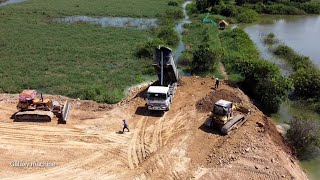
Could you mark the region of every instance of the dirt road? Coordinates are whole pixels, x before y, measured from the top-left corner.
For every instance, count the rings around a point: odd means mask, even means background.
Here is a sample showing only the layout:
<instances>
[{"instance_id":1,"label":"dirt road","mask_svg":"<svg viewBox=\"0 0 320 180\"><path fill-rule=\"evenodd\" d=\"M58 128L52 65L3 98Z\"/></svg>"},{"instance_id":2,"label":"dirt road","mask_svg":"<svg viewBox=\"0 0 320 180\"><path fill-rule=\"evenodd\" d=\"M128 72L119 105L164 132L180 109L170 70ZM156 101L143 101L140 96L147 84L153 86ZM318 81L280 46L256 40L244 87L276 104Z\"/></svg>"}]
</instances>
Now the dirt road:
<instances>
[{"instance_id":1,"label":"dirt road","mask_svg":"<svg viewBox=\"0 0 320 180\"><path fill-rule=\"evenodd\" d=\"M150 112L145 109L144 104L143 93L132 94L128 100L113 106L99 104L89 101L74 100L68 124L58 124L56 118L49 123L31 122L13 122L12 115L16 112L17 95L0 94L0 179L46 179L50 178L67 179L118 179L271 179L306 179L305 175L299 167L298 163L290 154L290 149L284 144L273 123L251 104L248 98L238 89L222 84L219 90L212 90L214 80L210 78L183 77L179 86L170 111L163 114ZM223 98L238 101L254 110L252 116L243 126L226 136L222 136L217 132L203 126L202 124L209 114L210 105L215 98ZM45 162L52 166L38 167L14 167L13 162ZM128 119L130 131L123 134L119 132L122 128L122 119ZM55 96L57 100L65 97ZM257 122L261 123L259 128Z\"/></svg>"}]
</instances>

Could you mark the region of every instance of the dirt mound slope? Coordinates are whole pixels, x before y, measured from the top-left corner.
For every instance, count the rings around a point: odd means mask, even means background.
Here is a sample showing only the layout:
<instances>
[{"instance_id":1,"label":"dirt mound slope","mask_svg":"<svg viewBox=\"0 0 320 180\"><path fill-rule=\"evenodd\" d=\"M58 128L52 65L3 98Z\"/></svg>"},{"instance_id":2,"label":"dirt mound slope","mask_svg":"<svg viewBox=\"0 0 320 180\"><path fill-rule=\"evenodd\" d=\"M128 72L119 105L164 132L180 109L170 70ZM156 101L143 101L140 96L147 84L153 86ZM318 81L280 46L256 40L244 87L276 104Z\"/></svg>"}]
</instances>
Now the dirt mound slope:
<instances>
[{"instance_id":1,"label":"dirt mound slope","mask_svg":"<svg viewBox=\"0 0 320 180\"><path fill-rule=\"evenodd\" d=\"M221 99L222 99L236 103L241 103L242 101L240 97L236 95L235 91L237 90L233 89L224 89L220 88L222 89L215 90L206 95L205 97L198 101L196 105L197 109L198 110L202 112L208 112L212 111L214 103Z\"/></svg>"},{"instance_id":2,"label":"dirt mound slope","mask_svg":"<svg viewBox=\"0 0 320 180\"><path fill-rule=\"evenodd\" d=\"M222 83L218 90L211 89L214 85L212 78L188 77L182 77L170 111L163 113L151 112L146 109L143 93L146 87L142 86L129 91L129 97L116 105L99 104L92 101L72 100L72 109L70 113L70 118L67 124L58 124L56 118L49 123L29 122L14 122L11 116L16 112L17 94L0 94L0 179L75 179L80 177L84 179L307 179L281 136L277 131L273 122L259 111L242 91ZM224 137L214 130L206 128L203 123L211 110L212 103L220 99L224 99L243 104L252 110L252 115L244 125ZM130 132L121 133L123 118L128 120ZM48 163L44 166L22 166L28 162L37 162ZM50 96L54 99L66 99L61 96Z\"/></svg>"}]
</instances>

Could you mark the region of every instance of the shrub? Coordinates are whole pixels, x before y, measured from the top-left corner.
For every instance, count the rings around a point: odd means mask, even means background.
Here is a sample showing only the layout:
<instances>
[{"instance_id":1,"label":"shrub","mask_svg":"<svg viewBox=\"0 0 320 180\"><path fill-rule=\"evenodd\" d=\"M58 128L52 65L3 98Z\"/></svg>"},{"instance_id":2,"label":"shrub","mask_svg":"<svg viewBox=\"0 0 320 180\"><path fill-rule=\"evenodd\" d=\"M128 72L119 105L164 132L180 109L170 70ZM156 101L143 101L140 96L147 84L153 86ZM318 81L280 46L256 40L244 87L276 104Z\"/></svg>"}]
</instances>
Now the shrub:
<instances>
[{"instance_id":1,"label":"shrub","mask_svg":"<svg viewBox=\"0 0 320 180\"><path fill-rule=\"evenodd\" d=\"M292 2L303 3L310 2L312 0L291 0Z\"/></svg>"},{"instance_id":2,"label":"shrub","mask_svg":"<svg viewBox=\"0 0 320 180\"><path fill-rule=\"evenodd\" d=\"M249 23L253 22L257 20L259 15L258 14L257 12L251 9L244 8L240 8L242 9L239 9L239 13L236 16L237 21L240 23Z\"/></svg>"},{"instance_id":3,"label":"shrub","mask_svg":"<svg viewBox=\"0 0 320 180\"><path fill-rule=\"evenodd\" d=\"M286 136L288 140L289 143L293 145L297 153L297 156L302 160L311 158L315 156L316 155L315 153L319 152L320 142L320 125L319 121L313 120L304 120L297 118L293 118L290 123L290 128L287 132Z\"/></svg>"},{"instance_id":4,"label":"shrub","mask_svg":"<svg viewBox=\"0 0 320 180\"><path fill-rule=\"evenodd\" d=\"M183 14L182 10L178 9L180 10L167 10L166 13L166 18L170 18L174 20L176 19L180 19L183 18Z\"/></svg>"},{"instance_id":5,"label":"shrub","mask_svg":"<svg viewBox=\"0 0 320 180\"><path fill-rule=\"evenodd\" d=\"M278 109L281 103L285 98L287 94L288 90L292 90L292 83L290 80L279 75L275 75L277 76L270 76L266 78L260 79L257 85L256 90L256 95L263 105L264 110L268 112L277 112ZM264 93L259 93L262 92Z\"/></svg>"},{"instance_id":6,"label":"shrub","mask_svg":"<svg viewBox=\"0 0 320 180\"><path fill-rule=\"evenodd\" d=\"M189 3L187 7L186 7L188 14L192 14L199 13L199 9L198 11L197 6L195 3L191 3L190 5Z\"/></svg>"},{"instance_id":7,"label":"shrub","mask_svg":"<svg viewBox=\"0 0 320 180\"><path fill-rule=\"evenodd\" d=\"M193 57L192 66L191 65L192 72L202 72L210 70L212 70L214 64L220 61L222 55L220 50L213 50L209 49L209 47L205 45L200 45L197 50L193 53Z\"/></svg>"},{"instance_id":8,"label":"shrub","mask_svg":"<svg viewBox=\"0 0 320 180\"><path fill-rule=\"evenodd\" d=\"M320 3L318 2L307 2L309 3L298 4L298 7L303 10L307 13L312 14L320 14Z\"/></svg>"},{"instance_id":9,"label":"shrub","mask_svg":"<svg viewBox=\"0 0 320 180\"><path fill-rule=\"evenodd\" d=\"M136 53L136 56L140 58L151 58L153 57L153 53L154 49L155 48L160 45L164 45L165 43L161 39L157 38L156 38L152 40L149 40L145 43L144 44L140 44L138 47L138 49Z\"/></svg>"},{"instance_id":10,"label":"shrub","mask_svg":"<svg viewBox=\"0 0 320 180\"><path fill-rule=\"evenodd\" d=\"M236 15L237 14L237 10L236 6L232 5L226 5L228 6L222 5L224 6L221 6L219 14L220 14L227 17L232 17Z\"/></svg>"},{"instance_id":11,"label":"shrub","mask_svg":"<svg viewBox=\"0 0 320 180\"><path fill-rule=\"evenodd\" d=\"M291 48L285 45L278 45L273 51L274 54L279 56L287 60L287 62L291 65L294 70L297 70L303 68L314 68L314 66L309 58L310 57L303 56L298 54Z\"/></svg>"},{"instance_id":12,"label":"shrub","mask_svg":"<svg viewBox=\"0 0 320 180\"><path fill-rule=\"evenodd\" d=\"M157 35L158 38L162 40L166 44L170 46L175 46L177 45L179 40L179 36L177 32L172 28L169 28L164 26L164 27L159 28Z\"/></svg>"},{"instance_id":13,"label":"shrub","mask_svg":"<svg viewBox=\"0 0 320 180\"><path fill-rule=\"evenodd\" d=\"M190 66L192 64L192 60L193 58L192 54L186 51L185 50L179 58L178 63L178 64L182 66Z\"/></svg>"},{"instance_id":14,"label":"shrub","mask_svg":"<svg viewBox=\"0 0 320 180\"><path fill-rule=\"evenodd\" d=\"M303 10L299 9L296 7L290 5L278 4L277 4L273 3L275 4L266 5L264 8L262 13L271 14L278 14L295 15L301 15L306 13Z\"/></svg>"},{"instance_id":15,"label":"shrub","mask_svg":"<svg viewBox=\"0 0 320 180\"><path fill-rule=\"evenodd\" d=\"M263 40L264 43L267 44L272 45L278 43L279 41L280 40L276 39L274 33L269 33L268 36L267 34Z\"/></svg>"},{"instance_id":16,"label":"shrub","mask_svg":"<svg viewBox=\"0 0 320 180\"><path fill-rule=\"evenodd\" d=\"M174 1L169 1L168 4L168 6L178 6L178 3Z\"/></svg>"},{"instance_id":17,"label":"shrub","mask_svg":"<svg viewBox=\"0 0 320 180\"><path fill-rule=\"evenodd\" d=\"M307 69L300 69L293 74L293 78L294 86L295 90L293 91L299 96L305 98L319 98L320 96L320 73L317 69L309 68Z\"/></svg>"},{"instance_id":18,"label":"shrub","mask_svg":"<svg viewBox=\"0 0 320 180\"><path fill-rule=\"evenodd\" d=\"M208 1L206 0L197 0L196 3L196 7L198 10L198 11L202 13L207 11L207 9L209 6Z\"/></svg>"},{"instance_id":19,"label":"shrub","mask_svg":"<svg viewBox=\"0 0 320 180\"><path fill-rule=\"evenodd\" d=\"M198 11L202 12L206 12L207 10L207 8L215 6L220 4L221 2L221 0L196 0L196 6L198 10Z\"/></svg>"}]
</instances>

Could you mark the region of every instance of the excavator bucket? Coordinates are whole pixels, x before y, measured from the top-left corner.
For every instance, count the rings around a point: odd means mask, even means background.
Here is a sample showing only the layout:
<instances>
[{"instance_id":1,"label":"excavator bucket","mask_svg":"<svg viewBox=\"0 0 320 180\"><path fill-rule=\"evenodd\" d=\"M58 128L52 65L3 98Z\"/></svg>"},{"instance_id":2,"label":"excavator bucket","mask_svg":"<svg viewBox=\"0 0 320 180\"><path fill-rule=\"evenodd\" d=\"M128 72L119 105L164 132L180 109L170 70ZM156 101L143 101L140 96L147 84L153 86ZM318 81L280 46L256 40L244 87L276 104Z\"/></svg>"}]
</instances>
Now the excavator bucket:
<instances>
[{"instance_id":1,"label":"excavator bucket","mask_svg":"<svg viewBox=\"0 0 320 180\"><path fill-rule=\"evenodd\" d=\"M71 107L70 102L68 99L64 104L62 112L62 121L66 123L66 122L68 119L69 114Z\"/></svg>"}]
</instances>

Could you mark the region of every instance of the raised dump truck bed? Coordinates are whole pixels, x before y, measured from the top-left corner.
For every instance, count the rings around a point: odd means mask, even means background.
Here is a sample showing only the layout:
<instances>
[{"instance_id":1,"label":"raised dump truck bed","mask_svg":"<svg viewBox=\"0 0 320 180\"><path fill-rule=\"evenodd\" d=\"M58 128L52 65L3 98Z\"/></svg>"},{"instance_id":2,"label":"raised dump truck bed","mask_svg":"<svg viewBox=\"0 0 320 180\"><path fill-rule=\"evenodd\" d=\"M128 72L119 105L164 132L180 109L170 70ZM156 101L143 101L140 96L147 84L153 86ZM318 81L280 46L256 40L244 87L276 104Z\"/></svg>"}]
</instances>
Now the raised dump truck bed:
<instances>
[{"instance_id":1,"label":"raised dump truck bed","mask_svg":"<svg viewBox=\"0 0 320 180\"><path fill-rule=\"evenodd\" d=\"M178 75L178 71L175 64L172 54L172 50L169 48L162 46L160 48L156 48L154 52L154 60L153 65L158 76L159 80L159 81L163 80L163 84L162 85L166 86L170 84L171 83L177 82L179 77ZM161 76L161 65L163 65L163 79Z\"/></svg>"},{"instance_id":2,"label":"raised dump truck bed","mask_svg":"<svg viewBox=\"0 0 320 180\"><path fill-rule=\"evenodd\" d=\"M147 92L147 96L146 100L147 102L147 106L149 110L158 110L165 111L169 110L175 94L177 87L178 78L179 78L177 69L172 55L172 51L169 47L160 46L154 50L153 66L158 77L158 84L155 86L150 86Z\"/></svg>"}]
</instances>

